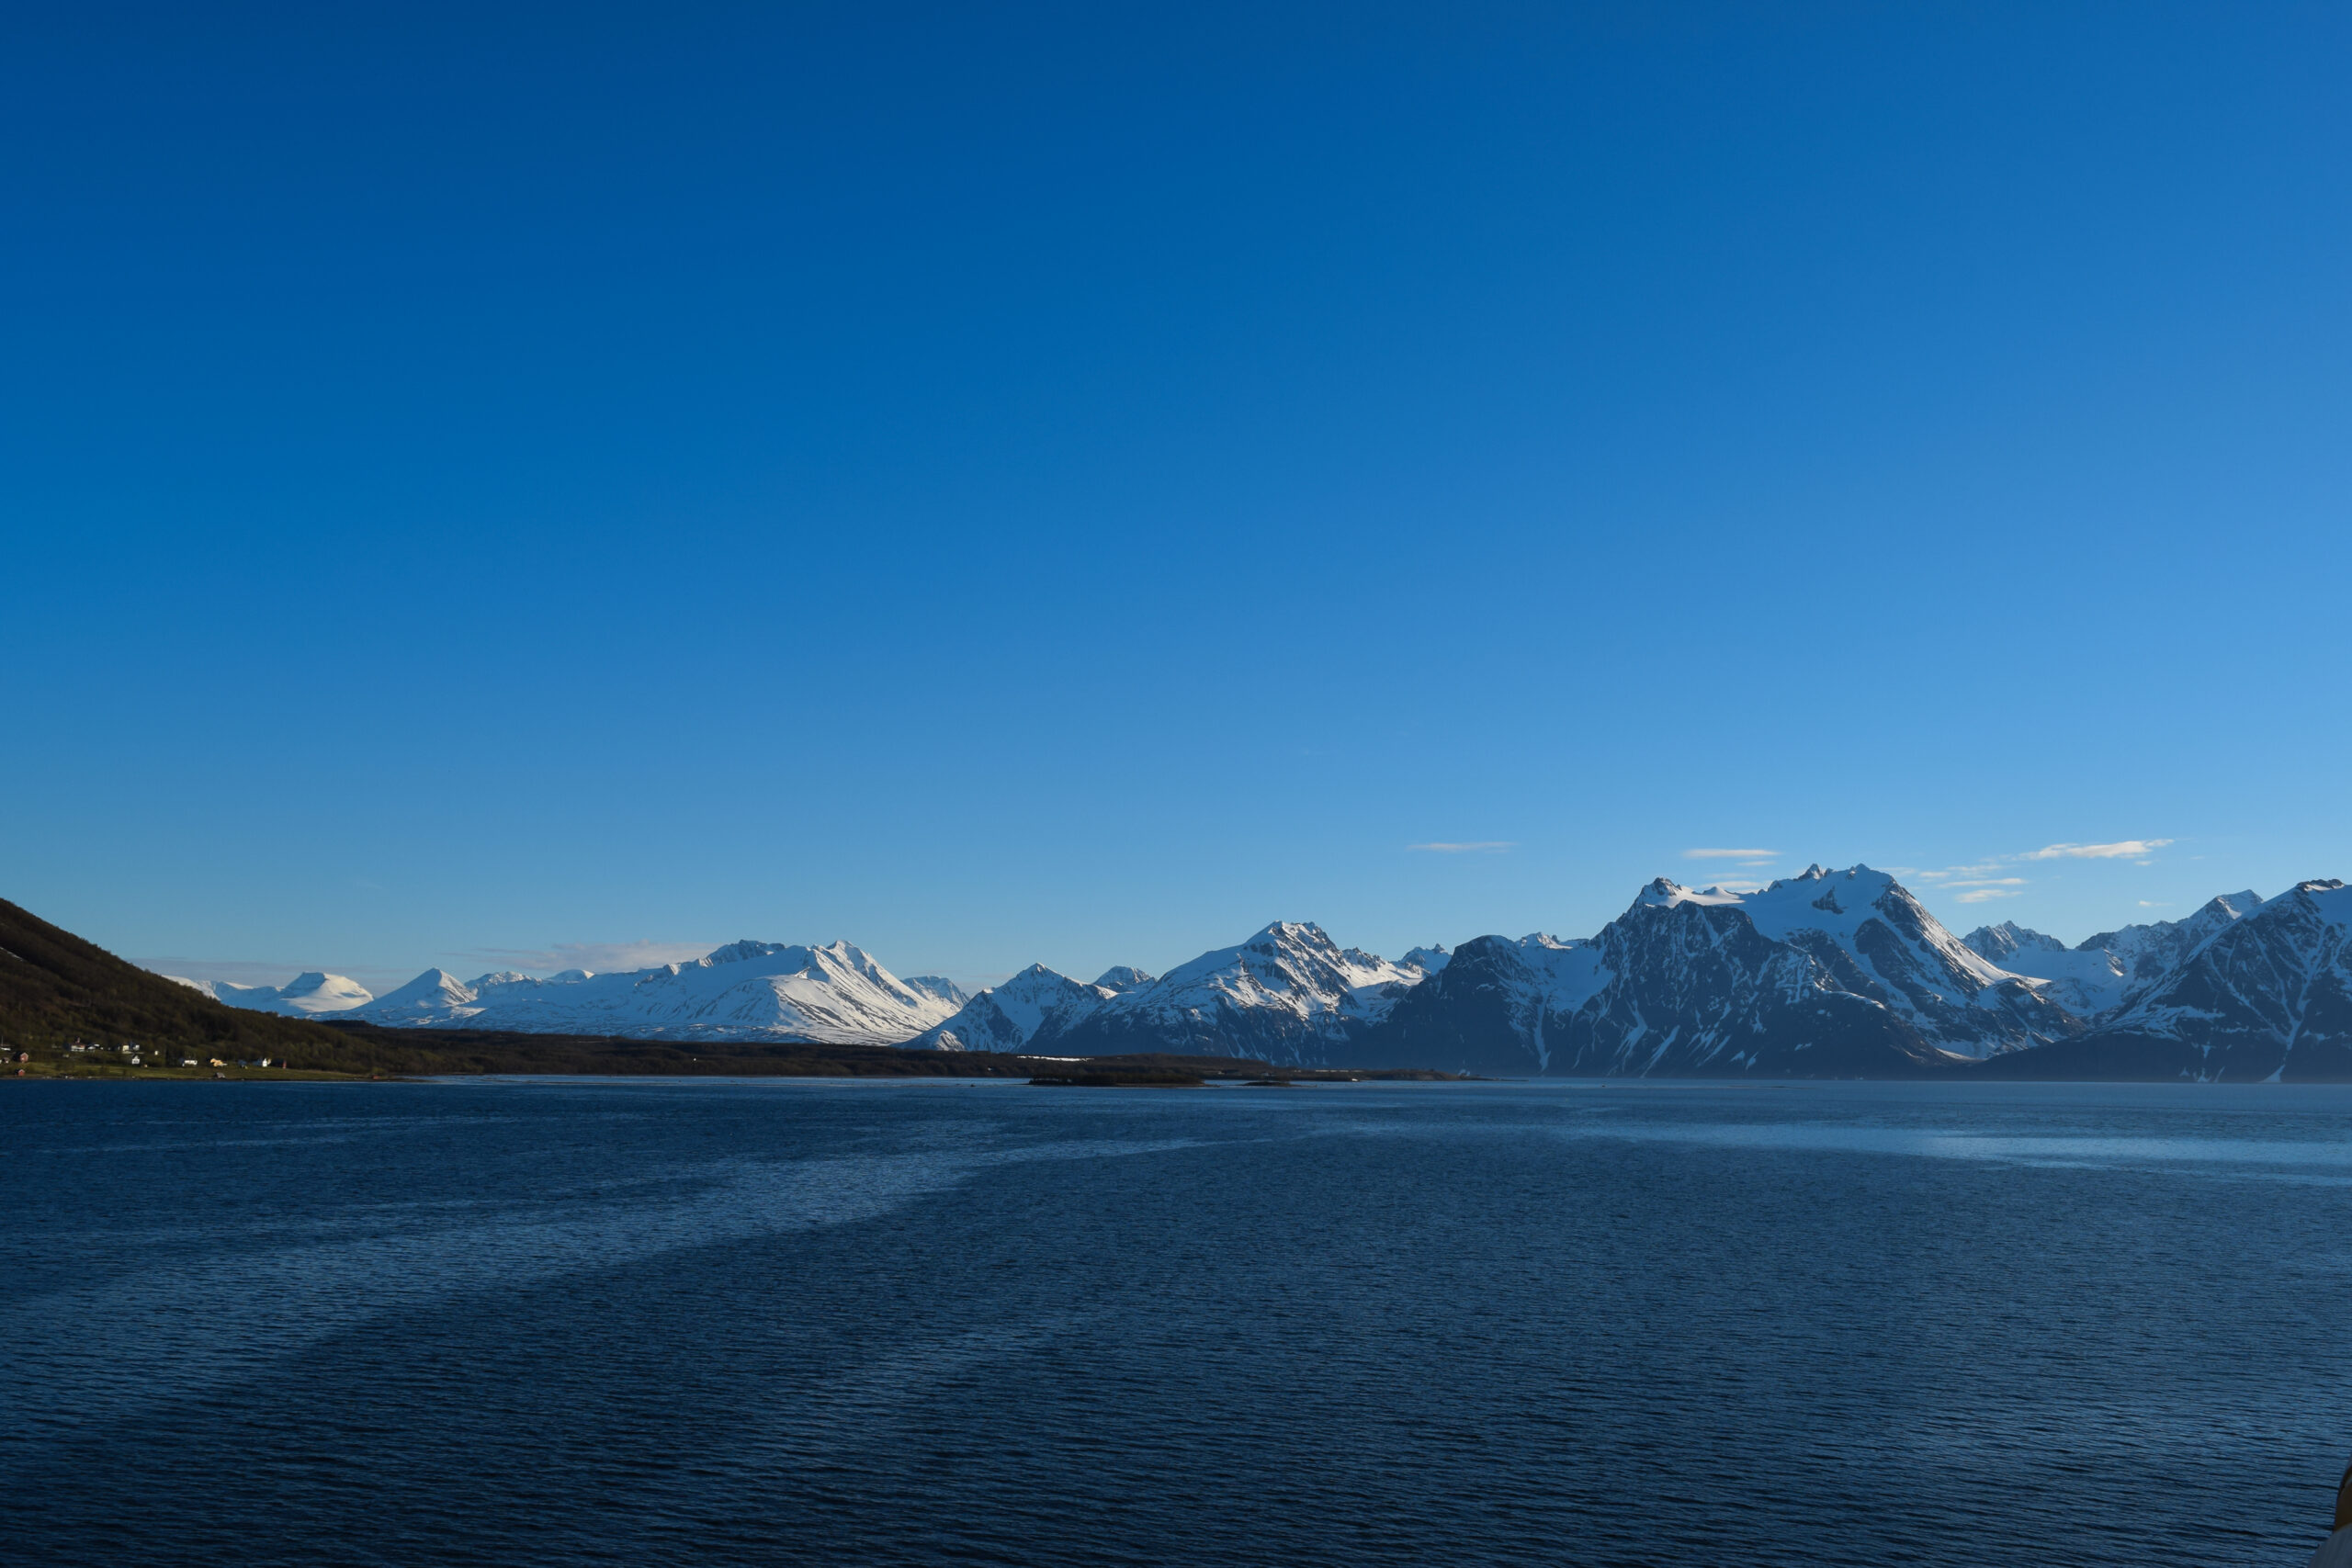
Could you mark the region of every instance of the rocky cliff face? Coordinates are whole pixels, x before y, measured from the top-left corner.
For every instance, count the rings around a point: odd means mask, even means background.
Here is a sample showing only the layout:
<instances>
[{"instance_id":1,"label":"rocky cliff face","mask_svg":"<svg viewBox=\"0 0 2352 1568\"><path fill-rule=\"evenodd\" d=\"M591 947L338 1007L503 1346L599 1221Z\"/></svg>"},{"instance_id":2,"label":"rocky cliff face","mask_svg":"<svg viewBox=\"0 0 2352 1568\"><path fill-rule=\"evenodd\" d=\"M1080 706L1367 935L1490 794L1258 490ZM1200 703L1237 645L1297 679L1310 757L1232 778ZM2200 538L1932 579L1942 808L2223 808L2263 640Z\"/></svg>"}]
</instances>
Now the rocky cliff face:
<instances>
[{"instance_id":1,"label":"rocky cliff face","mask_svg":"<svg viewBox=\"0 0 2352 1568\"><path fill-rule=\"evenodd\" d=\"M2052 1077L2187 1077L2203 1080L2340 1079L2352 1076L2352 889L2337 879L2303 882L2242 917L2217 921L2203 939L2132 999L2077 1041L2032 1064Z\"/></svg>"}]
</instances>

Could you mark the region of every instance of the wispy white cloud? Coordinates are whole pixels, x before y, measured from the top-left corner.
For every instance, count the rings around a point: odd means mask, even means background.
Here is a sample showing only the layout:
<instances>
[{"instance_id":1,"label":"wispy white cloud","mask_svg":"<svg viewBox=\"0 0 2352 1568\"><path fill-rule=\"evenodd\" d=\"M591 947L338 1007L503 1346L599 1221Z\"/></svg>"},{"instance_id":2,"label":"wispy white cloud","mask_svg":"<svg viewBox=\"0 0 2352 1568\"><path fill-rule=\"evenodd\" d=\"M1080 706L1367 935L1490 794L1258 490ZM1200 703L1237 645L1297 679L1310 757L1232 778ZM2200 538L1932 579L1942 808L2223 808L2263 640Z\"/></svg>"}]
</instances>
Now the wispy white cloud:
<instances>
[{"instance_id":1,"label":"wispy white cloud","mask_svg":"<svg viewBox=\"0 0 2352 1568\"><path fill-rule=\"evenodd\" d=\"M2145 908L2165 908L2172 907L2171 901L2158 901L2143 899L2138 901L2138 907Z\"/></svg>"},{"instance_id":2,"label":"wispy white cloud","mask_svg":"<svg viewBox=\"0 0 2352 1568\"><path fill-rule=\"evenodd\" d=\"M1765 849L1713 848L1700 848L1681 851L1682 858L1695 860L1723 859L1768 862L1778 857L1780 852Z\"/></svg>"},{"instance_id":3,"label":"wispy white cloud","mask_svg":"<svg viewBox=\"0 0 2352 1568\"><path fill-rule=\"evenodd\" d=\"M1504 852L1518 846L1515 841L1435 841L1407 845L1408 852L1422 852L1453 854L1461 853L1489 853Z\"/></svg>"},{"instance_id":4,"label":"wispy white cloud","mask_svg":"<svg viewBox=\"0 0 2352 1568\"><path fill-rule=\"evenodd\" d=\"M1893 874L1903 879L1939 885L1961 885L1970 880L1992 877L2002 868L1997 861L1986 861L1972 864L1950 866L1939 870L1924 869Z\"/></svg>"},{"instance_id":5,"label":"wispy white cloud","mask_svg":"<svg viewBox=\"0 0 2352 1568\"><path fill-rule=\"evenodd\" d=\"M534 950L491 948L467 950L452 955L466 960L497 964L514 969L554 972L576 968L597 973L646 969L698 959L721 944L710 942L685 942L640 940L622 942L569 942Z\"/></svg>"},{"instance_id":6,"label":"wispy white cloud","mask_svg":"<svg viewBox=\"0 0 2352 1568\"><path fill-rule=\"evenodd\" d=\"M2030 878L2004 874L2019 863L2067 859L2107 860L2129 859L2143 866L2154 863L2148 856L2175 841L2167 838L2089 844L2066 842L2050 844L2035 851L1993 856L1971 864L1951 866L1939 870L1904 868L1894 872L1900 879L1932 891L1951 894L1958 903L1981 903L1996 897L2018 896L2019 890L2030 885Z\"/></svg>"},{"instance_id":7,"label":"wispy white cloud","mask_svg":"<svg viewBox=\"0 0 2352 1568\"><path fill-rule=\"evenodd\" d=\"M2104 843L2054 843L2013 858L2029 861L2044 861L2064 858L2086 859L2143 859L2157 850L2176 841L2168 838L2146 840L2131 840Z\"/></svg>"}]
</instances>

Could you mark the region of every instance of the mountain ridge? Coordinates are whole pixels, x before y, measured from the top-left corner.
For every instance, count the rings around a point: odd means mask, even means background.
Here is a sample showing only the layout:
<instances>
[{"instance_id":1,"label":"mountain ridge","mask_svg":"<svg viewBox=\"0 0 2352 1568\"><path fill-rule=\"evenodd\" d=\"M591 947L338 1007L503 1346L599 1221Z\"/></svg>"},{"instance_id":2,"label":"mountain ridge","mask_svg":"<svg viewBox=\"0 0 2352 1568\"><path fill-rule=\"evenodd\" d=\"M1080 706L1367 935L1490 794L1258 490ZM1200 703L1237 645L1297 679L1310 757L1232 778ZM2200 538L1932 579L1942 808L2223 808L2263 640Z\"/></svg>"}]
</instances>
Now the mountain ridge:
<instances>
[{"instance_id":1,"label":"mountain ridge","mask_svg":"<svg viewBox=\"0 0 2352 1568\"><path fill-rule=\"evenodd\" d=\"M1943 1073L2246 1077L2352 1071L2352 1048L2331 1009L2352 1006L2343 952L2341 884L2314 879L2268 901L2249 890L2218 897L2182 919L2119 927L2072 946L2008 920L1954 936L1893 874L1860 864L1748 886L1690 888L1660 876L1591 938L1490 936L1412 949L1398 962L1339 944L1314 922L1280 920L1158 976L1118 965L1088 983L1037 964L973 995L935 976L902 980L851 942L808 945L741 940L691 962L617 974L488 975L468 983L437 968L337 1018L399 1027L488 1029L674 1040L775 1040L1070 1057L1140 1054L1223 1055L1295 1066L1431 1069L1531 1076L1911 1076ZM334 977L312 973L269 996L325 995Z\"/></svg>"}]
</instances>

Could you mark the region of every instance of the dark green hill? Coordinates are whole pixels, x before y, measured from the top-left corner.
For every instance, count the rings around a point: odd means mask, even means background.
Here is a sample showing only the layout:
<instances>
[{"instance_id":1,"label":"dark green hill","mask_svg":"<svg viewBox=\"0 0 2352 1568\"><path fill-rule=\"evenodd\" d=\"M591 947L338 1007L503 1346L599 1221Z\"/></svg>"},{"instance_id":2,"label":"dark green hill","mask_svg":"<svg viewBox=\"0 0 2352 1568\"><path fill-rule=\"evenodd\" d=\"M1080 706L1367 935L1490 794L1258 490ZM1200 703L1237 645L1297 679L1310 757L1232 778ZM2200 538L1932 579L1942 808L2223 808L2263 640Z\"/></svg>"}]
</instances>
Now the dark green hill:
<instances>
[{"instance_id":1,"label":"dark green hill","mask_svg":"<svg viewBox=\"0 0 2352 1568\"><path fill-rule=\"evenodd\" d=\"M10 1054L28 1048L47 1055L74 1039L103 1043L131 1042L202 1055L296 1057L315 1054L322 1066L347 1054L334 1032L306 1021L228 1007L186 987L140 968L4 900L0 900L0 1039Z\"/></svg>"}]
</instances>

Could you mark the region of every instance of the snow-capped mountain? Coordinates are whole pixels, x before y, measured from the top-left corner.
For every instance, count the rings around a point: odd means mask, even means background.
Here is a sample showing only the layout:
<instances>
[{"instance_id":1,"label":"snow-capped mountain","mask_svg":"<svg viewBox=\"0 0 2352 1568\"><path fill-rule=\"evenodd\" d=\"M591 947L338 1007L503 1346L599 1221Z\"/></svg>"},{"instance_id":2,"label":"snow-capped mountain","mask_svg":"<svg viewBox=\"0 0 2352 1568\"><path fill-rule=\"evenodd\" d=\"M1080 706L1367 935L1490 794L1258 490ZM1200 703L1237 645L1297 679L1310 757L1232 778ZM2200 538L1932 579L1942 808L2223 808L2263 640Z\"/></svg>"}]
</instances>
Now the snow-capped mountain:
<instances>
[{"instance_id":1,"label":"snow-capped mountain","mask_svg":"<svg viewBox=\"0 0 2352 1568\"><path fill-rule=\"evenodd\" d=\"M1237 946L1208 952L1160 977L1131 985L1061 1027L1032 1036L1029 1049L1063 1055L1094 1055L1148 1052L1238 1055L1286 1064L1318 1065L1337 1060L1430 972L1419 964L1395 964L1356 949L1340 949L1317 925L1276 921Z\"/></svg>"},{"instance_id":2,"label":"snow-capped mountain","mask_svg":"<svg viewBox=\"0 0 2352 1568\"><path fill-rule=\"evenodd\" d=\"M2122 998L2129 977L2123 963L2111 952L2087 945L2073 950L2055 938L2006 920L1997 926L1980 927L1961 940L1973 952L2005 971L2043 981L2042 995L2078 1016L2087 1018L2114 1007Z\"/></svg>"},{"instance_id":3,"label":"snow-capped mountain","mask_svg":"<svg viewBox=\"0 0 2352 1568\"><path fill-rule=\"evenodd\" d=\"M2075 1034L2081 1024L2027 981L2002 970L1961 942L1889 874L1859 865L1844 872L1809 871L1758 891L1692 890L1660 877L1593 940L1481 938L1459 946L1442 973L1408 993L1362 1048L1364 1064L1431 1066L1476 1071L1566 1075L1885 1074L1993 1055Z\"/></svg>"},{"instance_id":4,"label":"snow-capped mountain","mask_svg":"<svg viewBox=\"0 0 2352 1568\"><path fill-rule=\"evenodd\" d=\"M929 994L951 1008L960 1008L970 1000L970 995L952 981L943 976L905 976L904 983L910 988Z\"/></svg>"},{"instance_id":5,"label":"snow-capped mountain","mask_svg":"<svg viewBox=\"0 0 2352 1568\"><path fill-rule=\"evenodd\" d=\"M366 988L348 977L319 972L306 972L281 987L242 986L223 981L199 981L172 975L164 977L199 991L229 1006L298 1018L345 1012L370 1002L374 998Z\"/></svg>"},{"instance_id":6,"label":"snow-capped mountain","mask_svg":"<svg viewBox=\"0 0 2352 1568\"><path fill-rule=\"evenodd\" d=\"M2204 938L2093 1032L2051 1053L2052 1067L2076 1076L2253 1080L2278 1078L2342 1078L2352 1075L2352 889L2333 879L2308 881L2239 915L2208 920L2219 898L2190 919L2205 924Z\"/></svg>"},{"instance_id":7,"label":"snow-capped mountain","mask_svg":"<svg viewBox=\"0 0 2352 1568\"><path fill-rule=\"evenodd\" d=\"M859 949L844 942L816 947L745 941L723 947L699 960L641 971L593 974L578 970L543 979L503 972L461 984L439 969L429 971L378 1002L345 1016L383 1024L644 1037L690 1036L869 1044L901 1043L950 1016L961 993L943 981L921 987L900 980Z\"/></svg>"},{"instance_id":8,"label":"snow-capped mountain","mask_svg":"<svg viewBox=\"0 0 2352 1568\"><path fill-rule=\"evenodd\" d=\"M442 969L433 968L379 998L354 1016L374 1022L395 1026L447 1026L462 1021L458 1011L475 1000L477 990ZM574 971L585 979L586 973Z\"/></svg>"},{"instance_id":9,"label":"snow-capped mountain","mask_svg":"<svg viewBox=\"0 0 2352 1568\"><path fill-rule=\"evenodd\" d=\"M1036 964L997 986L987 988L966 1003L954 1016L910 1042L913 1045L956 1051L1024 1052L1040 1034L1057 1035L1120 993L1106 985L1081 983Z\"/></svg>"},{"instance_id":10,"label":"snow-capped mountain","mask_svg":"<svg viewBox=\"0 0 2352 1568\"><path fill-rule=\"evenodd\" d=\"M2133 925L2091 936L2080 944L2081 949L2113 953L2128 976L2129 988L2136 991L2177 970L2199 947L2222 930L2259 909L2266 901L2251 889L2215 897L2183 920Z\"/></svg>"},{"instance_id":11,"label":"snow-capped mountain","mask_svg":"<svg viewBox=\"0 0 2352 1568\"><path fill-rule=\"evenodd\" d=\"M2261 907L2264 900L2250 889L2216 897L2182 920L2135 925L2094 935L2071 950L2055 938L2008 922L1978 928L1961 940L1973 951L2008 972L2047 981L2044 995L2086 1019L2109 1011L2163 980L2213 934Z\"/></svg>"}]
</instances>

